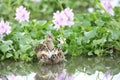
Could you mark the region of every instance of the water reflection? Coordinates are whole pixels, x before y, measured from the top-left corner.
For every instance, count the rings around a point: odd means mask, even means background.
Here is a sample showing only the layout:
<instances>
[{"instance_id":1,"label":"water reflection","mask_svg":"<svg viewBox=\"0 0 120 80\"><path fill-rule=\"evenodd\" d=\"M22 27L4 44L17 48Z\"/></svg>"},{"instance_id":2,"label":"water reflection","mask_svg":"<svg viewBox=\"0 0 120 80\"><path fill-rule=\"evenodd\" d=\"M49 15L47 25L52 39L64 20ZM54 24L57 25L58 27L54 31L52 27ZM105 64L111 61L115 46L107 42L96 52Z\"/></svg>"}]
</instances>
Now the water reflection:
<instances>
[{"instance_id":1,"label":"water reflection","mask_svg":"<svg viewBox=\"0 0 120 80\"><path fill-rule=\"evenodd\" d=\"M72 74L68 74L65 69L61 72L61 73L56 76L55 80L74 80L74 76Z\"/></svg>"},{"instance_id":2,"label":"water reflection","mask_svg":"<svg viewBox=\"0 0 120 80\"><path fill-rule=\"evenodd\" d=\"M14 74L10 75L6 75L5 77L0 78L0 80L35 80L34 77L36 73L33 73L29 74L25 76L17 75L12 75Z\"/></svg>"},{"instance_id":3,"label":"water reflection","mask_svg":"<svg viewBox=\"0 0 120 80\"><path fill-rule=\"evenodd\" d=\"M58 64L54 65L50 65L44 66L40 66L38 71L35 77L35 80L54 80L57 74L60 74L64 68L64 64Z\"/></svg>"},{"instance_id":4,"label":"water reflection","mask_svg":"<svg viewBox=\"0 0 120 80\"><path fill-rule=\"evenodd\" d=\"M20 64L20 63L13 62L12 66L10 65L7 65L7 67L9 66L9 68L4 69L3 67L6 67L6 63L5 66L4 66L4 62L2 62L2 66L0 61L0 80L120 80L120 62L119 58L110 58L112 57L100 58L99 57L93 58L77 57L75 58L68 59L68 61L64 64L49 65L45 66L39 66L41 65L34 63L36 64L27 64L21 63L21 65ZM10 74L2 75L2 73L4 73L7 72ZM22 66L23 67L18 67L19 64L20 66ZM24 72L25 72L27 73L24 74ZM17 67L14 66L16 66L17 64ZM21 73L22 71L23 73Z\"/></svg>"},{"instance_id":5,"label":"water reflection","mask_svg":"<svg viewBox=\"0 0 120 80\"><path fill-rule=\"evenodd\" d=\"M65 64L61 63L61 64L52 65L42 66L40 67L35 77L35 80L73 80L73 78L71 74L67 73L65 68Z\"/></svg>"},{"instance_id":6,"label":"water reflection","mask_svg":"<svg viewBox=\"0 0 120 80\"><path fill-rule=\"evenodd\" d=\"M77 74L74 74L78 76L74 77L76 78L72 80L120 80L120 73L119 73L115 75L108 75L108 77L106 77L106 74L100 71L96 71L95 73L90 75L82 72L75 73Z\"/></svg>"},{"instance_id":7,"label":"water reflection","mask_svg":"<svg viewBox=\"0 0 120 80\"><path fill-rule=\"evenodd\" d=\"M45 76L34 73L32 73L28 75L24 76L20 76L19 74L19 76L11 75L6 76L6 78L0 78L0 80L120 80L120 73L117 74L113 76L114 75L109 75L109 77L107 77L106 78L105 73L98 71L97 70L94 74L90 75L82 72L77 72L73 75L67 75L69 74L64 71L66 70L63 70L62 73L56 75L56 77L51 75L49 75Z\"/></svg>"}]
</instances>

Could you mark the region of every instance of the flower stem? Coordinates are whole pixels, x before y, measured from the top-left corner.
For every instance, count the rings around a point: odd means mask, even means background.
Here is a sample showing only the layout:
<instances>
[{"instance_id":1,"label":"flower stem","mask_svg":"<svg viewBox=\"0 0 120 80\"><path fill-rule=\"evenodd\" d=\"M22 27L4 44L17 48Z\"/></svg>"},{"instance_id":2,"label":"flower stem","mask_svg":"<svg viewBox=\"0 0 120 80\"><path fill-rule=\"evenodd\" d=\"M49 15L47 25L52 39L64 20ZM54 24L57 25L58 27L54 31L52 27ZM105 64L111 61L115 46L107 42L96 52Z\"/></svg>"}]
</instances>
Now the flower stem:
<instances>
[{"instance_id":1,"label":"flower stem","mask_svg":"<svg viewBox=\"0 0 120 80\"><path fill-rule=\"evenodd\" d=\"M60 29L60 34L63 40L64 36L63 37L64 34L64 30L62 26Z\"/></svg>"},{"instance_id":2,"label":"flower stem","mask_svg":"<svg viewBox=\"0 0 120 80\"><path fill-rule=\"evenodd\" d=\"M57 3L61 9L62 11L63 9L63 8L60 2L60 0L56 0Z\"/></svg>"}]
</instances>

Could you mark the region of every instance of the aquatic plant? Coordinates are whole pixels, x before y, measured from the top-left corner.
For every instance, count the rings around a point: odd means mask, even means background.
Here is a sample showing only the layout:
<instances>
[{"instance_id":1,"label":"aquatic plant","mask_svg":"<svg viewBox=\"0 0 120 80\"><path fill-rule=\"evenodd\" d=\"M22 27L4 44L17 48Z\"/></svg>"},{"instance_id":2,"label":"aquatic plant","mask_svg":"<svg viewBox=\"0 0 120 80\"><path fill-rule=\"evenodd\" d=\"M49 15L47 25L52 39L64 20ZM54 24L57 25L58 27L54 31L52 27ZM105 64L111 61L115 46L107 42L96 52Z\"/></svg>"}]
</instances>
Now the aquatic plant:
<instances>
[{"instance_id":1,"label":"aquatic plant","mask_svg":"<svg viewBox=\"0 0 120 80\"><path fill-rule=\"evenodd\" d=\"M74 24L74 12L73 14L72 9L68 8L64 9L64 10L60 12L61 11L56 11L53 15L53 22L55 26L55 30L56 28L58 30L60 27L61 25L61 27L68 26L70 27L71 26Z\"/></svg>"},{"instance_id":2,"label":"aquatic plant","mask_svg":"<svg viewBox=\"0 0 120 80\"><path fill-rule=\"evenodd\" d=\"M114 16L114 11L112 6L110 2L110 0L101 0L101 3L104 8L107 12L113 16Z\"/></svg>"},{"instance_id":3,"label":"aquatic plant","mask_svg":"<svg viewBox=\"0 0 120 80\"><path fill-rule=\"evenodd\" d=\"M0 36L4 34L5 34L4 38L0 39L0 60L2 60L10 58L15 60L32 61L36 60L35 51L34 53L33 49L36 45L41 43L44 42L44 38L46 37L47 33L51 32L53 34L55 43L55 47L58 46L62 47L62 49L65 53L65 55L76 56L82 55L91 56L116 56L120 54L120 29L119 24L120 26L120 21L119 8L117 7L112 8L108 1L103 5L102 6L101 2L96 0L93 7L95 11L88 13L81 13L75 12L75 7L71 6L67 6L67 4L64 7L62 3L65 1L50 1L54 6L56 8L52 9L53 8L46 6L48 7L42 6L48 4L50 5L48 6L53 6L49 4L51 3L44 3L46 2L42 1L39 3L35 3L30 0L26 1L19 1L17 5L15 0L15 3L10 0L10 2L9 2L5 0L1 0L2 4L1 3L2 8L0 8L1 13L0 17L5 19L0 21ZM47 22L47 20L43 20L44 19L44 15L49 13L49 17L51 15ZM41 15L43 15L39 18L43 19L38 21L38 12L40 16ZM82 12L82 10L80 7L76 9ZM101 13L101 10L104 10L107 12ZM107 13L110 13L106 10L111 10L110 14ZM18 7L18 5L24 5L24 7L22 6ZM6 8L5 9L5 5L10 7ZM6 27L3 30L3 26L8 26ZM75 3L77 6L76 2L80 3L77 0ZM4 21L4 20L9 21L9 23ZM15 22L16 19L19 23ZM70 0L68 0L72 2L74 1ZM114 16L109 15L111 14L114 15ZM80 6L85 6L83 5L79 5ZM5 1L7 2L5 3L3 2ZM88 0L89 3L90 0ZM91 6L86 7L87 8Z\"/></svg>"},{"instance_id":4,"label":"aquatic plant","mask_svg":"<svg viewBox=\"0 0 120 80\"><path fill-rule=\"evenodd\" d=\"M11 32L11 25L10 27L9 22L6 22L2 19L1 18L0 25L0 37L4 35L4 34L8 34L7 35Z\"/></svg>"},{"instance_id":5,"label":"aquatic plant","mask_svg":"<svg viewBox=\"0 0 120 80\"><path fill-rule=\"evenodd\" d=\"M8 75L7 78L9 80L17 80L17 77L14 75Z\"/></svg>"},{"instance_id":6,"label":"aquatic plant","mask_svg":"<svg viewBox=\"0 0 120 80\"><path fill-rule=\"evenodd\" d=\"M32 0L30 1L36 2L40 2L42 0Z\"/></svg>"},{"instance_id":7,"label":"aquatic plant","mask_svg":"<svg viewBox=\"0 0 120 80\"><path fill-rule=\"evenodd\" d=\"M15 20L20 21L18 22L29 21L29 18L30 12L27 11L26 8L25 8L22 6L20 6L20 7L16 9L16 15Z\"/></svg>"}]
</instances>

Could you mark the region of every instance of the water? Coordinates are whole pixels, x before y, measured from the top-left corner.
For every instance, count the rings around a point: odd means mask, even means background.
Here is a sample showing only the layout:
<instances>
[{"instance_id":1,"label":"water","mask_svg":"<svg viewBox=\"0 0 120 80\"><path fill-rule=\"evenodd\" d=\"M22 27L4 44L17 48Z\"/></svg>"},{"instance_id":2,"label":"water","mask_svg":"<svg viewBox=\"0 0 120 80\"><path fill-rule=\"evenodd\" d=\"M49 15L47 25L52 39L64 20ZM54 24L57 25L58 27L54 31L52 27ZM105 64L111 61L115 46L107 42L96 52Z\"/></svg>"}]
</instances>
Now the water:
<instances>
[{"instance_id":1,"label":"water","mask_svg":"<svg viewBox=\"0 0 120 80\"><path fill-rule=\"evenodd\" d=\"M104 57L75 57L73 58L69 58L68 57L67 62L60 64L55 65L39 66L41 65L37 62L33 63L15 62L12 62L12 60L8 60L0 62L0 80L7 80L8 77L8 80L120 80L120 60L118 56L118 58L106 57L102 58Z\"/></svg>"}]
</instances>

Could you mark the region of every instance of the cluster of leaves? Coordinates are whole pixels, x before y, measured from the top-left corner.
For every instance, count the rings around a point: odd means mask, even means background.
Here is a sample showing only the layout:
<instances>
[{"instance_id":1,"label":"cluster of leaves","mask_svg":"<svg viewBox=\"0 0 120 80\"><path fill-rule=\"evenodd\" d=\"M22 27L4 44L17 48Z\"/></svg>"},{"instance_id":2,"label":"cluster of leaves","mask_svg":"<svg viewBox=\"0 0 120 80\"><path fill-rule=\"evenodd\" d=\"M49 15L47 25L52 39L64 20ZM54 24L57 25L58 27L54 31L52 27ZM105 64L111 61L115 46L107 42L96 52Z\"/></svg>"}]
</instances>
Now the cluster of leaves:
<instances>
[{"instance_id":1,"label":"cluster of leaves","mask_svg":"<svg viewBox=\"0 0 120 80\"><path fill-rule=\"evenodd\" d=\"M108 56L106 55L114 56L119 54L120 50L120 29L119 25L120 25L119 21L120 17L117 15L113 17L106 13L104 15L99 12L93 12L95 13L78 14L74 17L76 17L76 20L75 25L70 28L68 27L64 27L64 30L57 31L53 30L52 32L54 32L54 35L59 34L61 34L61 31L63 31L62 33L62 37L66 38L66 42L63 46L65 51L66 49L68 54L68 55L77 56L81 54L83 55L87 55L92 56L92 55L103 56ZM118 11L117 9L116 7L116 11Z\"/></svg>"},{"instance_id":2,"label":"cluster of leaves","mask_svg":"<svg viewBox=\"0 0 120 80\"><path fill-rule=\"evenodd\" d=\"M30 22L26 22L19 24L14 23L10 23L12 27L12 31L10 35L5 36L3 40L1 41L0 42L0 59L3 60L7 58L11 58L16 60L31 61L35 59L36 59L35 54L35 53L33 50L34 46L35 46L45 39L45 37L47 32L51 32L53 34L56 41L55 43L57 46L58 42L57 39L60 37L66 38L66 42L62 45L62 49L67 52L67 55L76 56L83 54L81 55L87 55L91 56L93 55L102 56L109 55L113 56L114 55L118 55L120 51L120 26L119 28L120 22L120 16L117 15L113 17L107 14L102 15L100 12L93 12L95 13L77 14L76 13L75 20L75 24L71 27L64 27L59 29L61 30L56 30L54 29L54 25L51 24L51 22L44 21L32 20Z\"/></svg>"},{"instance_id":3,"label":"cluster of leaves","mask_svg":"<svg viewBox=\"0 0 120 80\"><path fill-rule=\"evenodd\" d=\"M12 31L10 35L4 37L4 40L0 41L0 59L3 60L7 58L12 58L16 60L30 61L34 59L35 59L35 55L34 50L33 50L36 45L40 43L40 39L42 40L44 36L43 36L45 33L45 31L44 31L46 27L46 21L40 21L32 20L34 21L27 22L21 23L23 24L18 24L16 25L15 23L11 23L12 27Z\"/></svg>"}]
</instances>

